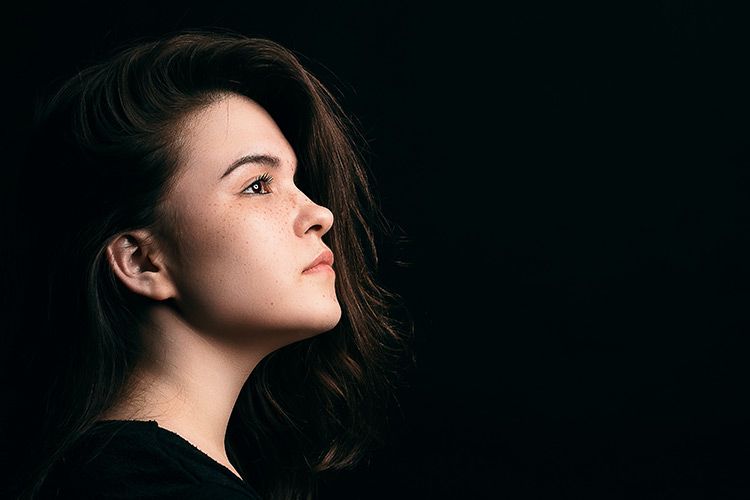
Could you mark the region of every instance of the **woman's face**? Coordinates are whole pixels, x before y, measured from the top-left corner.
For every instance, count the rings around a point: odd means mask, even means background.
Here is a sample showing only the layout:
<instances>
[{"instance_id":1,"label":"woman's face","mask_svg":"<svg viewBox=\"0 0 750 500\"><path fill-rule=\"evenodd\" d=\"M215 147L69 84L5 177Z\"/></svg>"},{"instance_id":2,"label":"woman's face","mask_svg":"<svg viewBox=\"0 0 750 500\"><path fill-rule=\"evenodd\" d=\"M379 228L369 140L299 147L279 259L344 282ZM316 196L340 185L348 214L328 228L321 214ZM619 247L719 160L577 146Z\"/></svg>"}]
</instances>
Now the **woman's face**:
<instances>
[{"instance_id":1,"label":"woman's face","mask_svg":"<svg viewBox=\"0 0 750 500\"><path fill-rule=\"evenodd\" d=\"M243 96L232 94L194 114L186 122L183 139L183 158L174 189L165 201L176 222L166 265L178 295L175 299L186 320L200 331L266 347L268 351L331 329L340 321L341 311L335 292L335 274L331 267L323 266L312 272L303 272L321 253L329 251L322 238L334 223L331 211L312 202L295 184L296 155L272 118L260 105ZM233 170L229 167L243 157L250 159Z\"/></svg>"}]
</instances>

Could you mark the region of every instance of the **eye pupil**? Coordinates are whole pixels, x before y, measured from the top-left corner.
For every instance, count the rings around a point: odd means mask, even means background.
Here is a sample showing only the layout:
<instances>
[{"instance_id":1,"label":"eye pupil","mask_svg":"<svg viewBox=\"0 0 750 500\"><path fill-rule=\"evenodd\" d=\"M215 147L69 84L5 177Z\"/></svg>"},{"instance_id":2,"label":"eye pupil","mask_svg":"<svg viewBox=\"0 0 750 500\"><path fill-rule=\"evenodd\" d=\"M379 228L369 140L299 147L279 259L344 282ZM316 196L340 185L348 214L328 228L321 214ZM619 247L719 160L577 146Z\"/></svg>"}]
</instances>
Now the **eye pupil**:
<instances>
[{"instance_id":1,"label":"eye pupil","mask_svg":"<svg viewBox=\"0 0 750 500\"><path fill-rule=\"evenodd\" d=\"M272 181L272 177L271 177L266 174L258 178L253 181L247 186L243 192L253 192L250 194L268 194L267 187Z\"/></svg>"}]
</instances>

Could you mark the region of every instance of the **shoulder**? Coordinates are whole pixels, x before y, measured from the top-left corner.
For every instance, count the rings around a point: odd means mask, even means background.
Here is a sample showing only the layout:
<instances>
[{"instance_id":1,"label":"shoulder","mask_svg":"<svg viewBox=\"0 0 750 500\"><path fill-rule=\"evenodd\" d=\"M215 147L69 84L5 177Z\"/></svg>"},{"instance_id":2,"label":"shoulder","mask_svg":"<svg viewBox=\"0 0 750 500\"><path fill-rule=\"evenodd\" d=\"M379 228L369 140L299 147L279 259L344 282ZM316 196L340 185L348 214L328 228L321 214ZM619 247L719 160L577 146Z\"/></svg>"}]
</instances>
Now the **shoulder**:
<instances>
[{"instance_id":1,"label":"shoulder","mask_svg":"<svg viewBox=\"0 0 750 500\"><path fill-rule=\"evenodd\" d=\"M260 500L260 496L249 485L241 484L228 469L224 471L221 466L178 437L161 430L155 423L134 423L127 426L101 425L72 448L50 479L48 491L55 492L50 498L74 498L79 499L102 498L166 500L233 499Z\"/></svg>"}]
</instances>

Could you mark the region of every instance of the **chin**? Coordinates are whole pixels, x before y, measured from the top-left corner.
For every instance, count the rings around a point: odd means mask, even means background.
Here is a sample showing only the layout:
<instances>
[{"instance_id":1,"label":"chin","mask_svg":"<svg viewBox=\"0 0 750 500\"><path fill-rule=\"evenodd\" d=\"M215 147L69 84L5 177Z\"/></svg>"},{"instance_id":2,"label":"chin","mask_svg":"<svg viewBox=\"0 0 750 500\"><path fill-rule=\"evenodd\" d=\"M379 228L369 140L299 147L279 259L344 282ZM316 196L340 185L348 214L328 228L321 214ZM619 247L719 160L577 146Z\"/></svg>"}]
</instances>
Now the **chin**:
<instances>
[{"instance_id":1,"label":"chin","mask_svg":"<svg viewBox=\"0 0 750 500\"><path fill-rule=\"evenodd\" d=\"M272 336L276 348L316 336L331 330L340 322L342 315L342 310L338 302L336 301L331 303L321 304L311 307L294 311L293 316L287 315L282 322L270 327L270 331L275 331Z\"/></svg>"},{"instance_id":2,"label":"chin","mask_svg":"<svg viewBox=\"0 0 750 500\"><path fill-rule=\"evenodd\" d=\"M342 314L341 308L337 301L334 306L325 308L325 310L321 310L315 318L315 321L311 321L311 330L313 330L315 334L323 333L332 329L340 322Z\"/></svg>"},{"instance_id":3,"label":"chin","mask_svg":"<svg viewBox=\"0 0 750 500\"><path fill-rule=\"evenodd\" d=\"M275 346L273 350L304 340L308 339L327 332L331 330L339 323L341 316L340 308L336 311L332 311L328 313L319 315L314 318L307 317L303 323L297 323L295 326L289 325L285 333L277 332L274 338Z\"/></svg>"}]
</instances>

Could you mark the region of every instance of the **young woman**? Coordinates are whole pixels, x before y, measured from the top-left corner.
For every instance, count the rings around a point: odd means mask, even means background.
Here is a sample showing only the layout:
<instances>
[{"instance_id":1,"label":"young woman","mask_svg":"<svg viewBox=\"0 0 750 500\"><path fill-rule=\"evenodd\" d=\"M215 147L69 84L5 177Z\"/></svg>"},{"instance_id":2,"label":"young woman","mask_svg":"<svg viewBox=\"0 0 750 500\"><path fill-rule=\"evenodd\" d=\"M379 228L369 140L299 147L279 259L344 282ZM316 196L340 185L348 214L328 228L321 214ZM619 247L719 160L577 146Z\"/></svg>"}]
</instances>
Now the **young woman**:
<instances>
[{"instance_id":1,"label":"young woman","mask_svg":"<svg viewBox=\"0 0 750 500\"><path fill-rule=\"evenodd\" d=\"M371 192L356 129L329 92L290 51L271 41L220 31L191 30L132 43L70 77L39 109L25 163L18 176L16 247L11 271L16 320L10 345L16 395L5 433L16 438L13 459L18 466L17 498L314 498L316 473L353 466L382 435L385 413L409 337L393 312L398 298L376 283L377 238L389 231Z\"/></svg>"}]
</instances>

